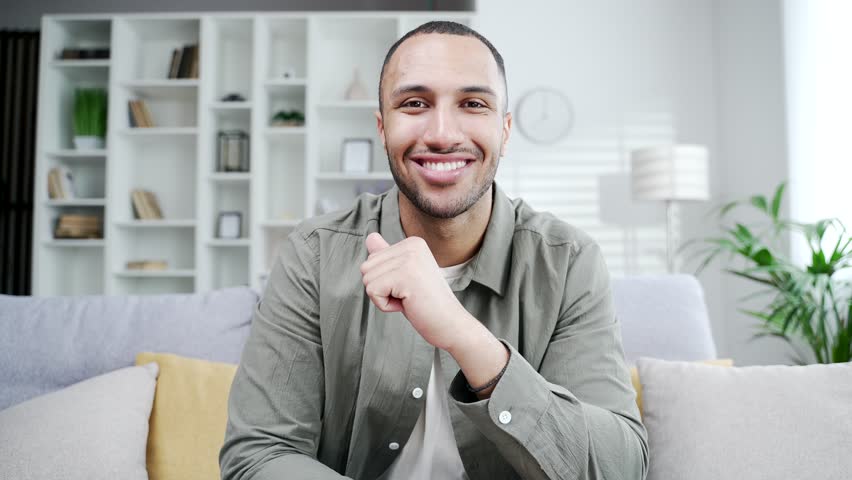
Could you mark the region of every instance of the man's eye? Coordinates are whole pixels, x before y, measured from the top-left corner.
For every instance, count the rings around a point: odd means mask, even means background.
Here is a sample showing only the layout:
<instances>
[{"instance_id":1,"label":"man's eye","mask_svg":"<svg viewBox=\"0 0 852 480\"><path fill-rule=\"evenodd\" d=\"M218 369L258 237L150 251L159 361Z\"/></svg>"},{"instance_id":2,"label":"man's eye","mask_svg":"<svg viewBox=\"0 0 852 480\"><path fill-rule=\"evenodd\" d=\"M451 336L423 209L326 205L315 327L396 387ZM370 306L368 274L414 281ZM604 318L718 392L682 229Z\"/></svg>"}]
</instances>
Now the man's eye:
<instances>
[{"instance_id":1,"label":"man's eye","mask_svg":"<svg viewBox=\"0 0 852 480\"><path fill-rule=\"evenodd\" d=\"M477 101L468 101L464 103L469 107L472 108L485 108L485 105Z\"/></svg>"},{"instance_id":2,"label":"man's eye","mask_svg":"<svg viewBox=\"0 0 852 480\"><path fill-rule=\"evenodd\" d=\"M421 101L417 100L412 100L407 102L406 102L401 106L406 107L421 108L425 106L425 103Z\"/></svg>"}]
</instances>

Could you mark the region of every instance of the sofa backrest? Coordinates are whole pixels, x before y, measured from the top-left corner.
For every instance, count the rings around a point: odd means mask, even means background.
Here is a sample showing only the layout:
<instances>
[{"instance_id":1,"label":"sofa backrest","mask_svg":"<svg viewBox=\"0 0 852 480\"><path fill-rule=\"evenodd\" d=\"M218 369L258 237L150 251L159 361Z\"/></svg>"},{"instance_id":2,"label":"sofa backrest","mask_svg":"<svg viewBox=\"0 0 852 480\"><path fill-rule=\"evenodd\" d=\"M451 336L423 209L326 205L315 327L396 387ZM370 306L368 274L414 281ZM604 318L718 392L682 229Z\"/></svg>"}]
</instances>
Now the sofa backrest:
<instances>
[{"instance_id":1,"label":"sofa backrest","mask_svg":"<svg viewBox=\"0 0 852 480\"><path fill-rule=\"evenodd\" d=\"M67 386L97 375L133 364L137 353L143 351L169 352L185 356L223 362L238 363L243 346L248 336L252 311L258 300L257 294L248 287L235 287L198 294L183 294L136 296L21 297L0 295L0 409Z\"/></svg>"},{"instance_id":2,"label":"sofa backrest","mask_svg":"<svg viewBox=\"0 0 852 480\"><path fill-rule=\"evenodd\" d=\"M622 335L626 361L632 365L642 356L669 360L692 361L715 359L717 354L701 285L694 276L682 274L642 275L613 279L612 285L616 312L622 327Z\"/></svg>"},{"instance_id":3,"label":"sofa backrest","mask_svg":"<svg viewBox=\"0 0 852 480\"><path fill-rule=\"evenodd\" d=\"M195 358L238 364L243 346L248 336L252 312L258 300L258 294L247 287L236 287L201 294L137 296L22 297L0 295L0 409L103 373L134 364L135 354L142 351L168 352ZM673 360L703 360L715 358L716 354L701 286L694 277L687 275L630 276L613 280L613 293L617 314L621 323L625 357L631 365L641 356Z\"/></svg>"}]
</instances>

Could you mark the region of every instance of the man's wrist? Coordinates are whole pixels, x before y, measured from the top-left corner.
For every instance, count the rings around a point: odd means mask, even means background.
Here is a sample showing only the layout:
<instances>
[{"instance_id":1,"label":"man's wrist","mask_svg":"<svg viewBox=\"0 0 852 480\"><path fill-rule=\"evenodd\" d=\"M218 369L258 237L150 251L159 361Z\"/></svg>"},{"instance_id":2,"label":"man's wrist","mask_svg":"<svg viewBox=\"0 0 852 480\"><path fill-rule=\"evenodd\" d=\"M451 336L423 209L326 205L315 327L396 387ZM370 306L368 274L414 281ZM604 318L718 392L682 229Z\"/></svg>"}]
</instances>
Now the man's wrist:
<instances>
[{"instance_id":1,"label":"man's wrist","mask_svg":"<svg viewBox=\"0 0 852 480\"><path fill-rule=\"evenodd\" d=\"M505 368L509 359L509 350L483 325L475 318L465 311L467 317L466 326L460 330L456 342L447 350L459 365L469 385L473 387L478 387L487 384L496 378ZM480 398L488 398L499 380L486 389L476 394Z\"/></svg>"}]
</instances>

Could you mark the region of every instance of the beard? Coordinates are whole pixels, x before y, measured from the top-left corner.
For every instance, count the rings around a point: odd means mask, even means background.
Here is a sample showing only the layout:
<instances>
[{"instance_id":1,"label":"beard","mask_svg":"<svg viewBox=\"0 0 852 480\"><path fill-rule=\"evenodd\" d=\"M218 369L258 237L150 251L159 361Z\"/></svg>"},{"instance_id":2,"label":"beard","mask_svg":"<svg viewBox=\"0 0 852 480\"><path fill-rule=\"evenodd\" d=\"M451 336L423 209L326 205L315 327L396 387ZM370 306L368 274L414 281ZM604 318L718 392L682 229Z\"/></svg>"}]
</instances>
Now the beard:
<instances>
[{"instance_id":1,"label":"beard","mask_svg":"<svg viewBox=\"0 0 852 480\"><path fill-rule=\"evenodd\" d=\"M391 172L396 184L400 190L419 211L433 218L442 219L449 219L454 218L468 211L490 188L495 178L500 155L495 155L491 163L491 167L486 173L485 177L481 182L477 182L472 189L451 200L446 204L440 204L433 201L417 188L415 181L411 178L406 179L401 176L395 166L391 153L386 149L388 159ZM478 162L482 162L484 158L483 152L479 149L453 149L453 150L429 153L436 153L447 154L461 152L473 154ZM402 158L407 158L412 152L406 151Z\"/></svg>"}]
</instances>

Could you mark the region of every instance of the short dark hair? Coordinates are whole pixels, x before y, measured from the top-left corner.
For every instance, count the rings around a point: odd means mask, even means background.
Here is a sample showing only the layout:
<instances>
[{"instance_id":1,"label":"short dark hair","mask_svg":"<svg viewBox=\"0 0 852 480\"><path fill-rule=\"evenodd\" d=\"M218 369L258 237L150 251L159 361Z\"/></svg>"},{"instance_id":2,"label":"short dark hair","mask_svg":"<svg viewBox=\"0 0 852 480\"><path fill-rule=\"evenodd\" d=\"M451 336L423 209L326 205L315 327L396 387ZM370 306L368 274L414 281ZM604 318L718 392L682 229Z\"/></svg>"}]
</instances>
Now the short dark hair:
<instances>
[{"instance_id":1,"label":"short dark hair","mask_svg":"<svg viewBox=\"0 0 852 480\"><path fill-rule=\"evenodd\" d=\"M414 36L422 34L443 34L474 37L481 41L491 52L496 62L500 74L503 80L504 86L505 98L503 107L504 113L508 110L508 92L504 62L501 55L489 40L473 29L463 24L450 21L431 21L421 25L410 31L403 36L392 45L387 53L383 63L379 79L379 85L378 90L380 111L383 111L382 82L387 65L398 47L405 41Z\"/></svg>"}]
</instances>

